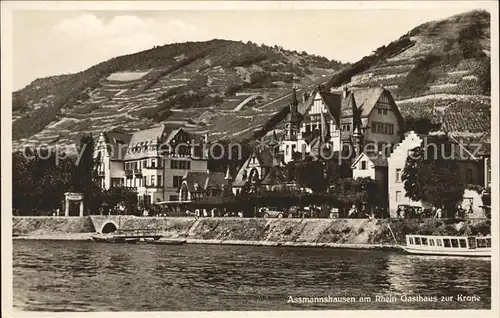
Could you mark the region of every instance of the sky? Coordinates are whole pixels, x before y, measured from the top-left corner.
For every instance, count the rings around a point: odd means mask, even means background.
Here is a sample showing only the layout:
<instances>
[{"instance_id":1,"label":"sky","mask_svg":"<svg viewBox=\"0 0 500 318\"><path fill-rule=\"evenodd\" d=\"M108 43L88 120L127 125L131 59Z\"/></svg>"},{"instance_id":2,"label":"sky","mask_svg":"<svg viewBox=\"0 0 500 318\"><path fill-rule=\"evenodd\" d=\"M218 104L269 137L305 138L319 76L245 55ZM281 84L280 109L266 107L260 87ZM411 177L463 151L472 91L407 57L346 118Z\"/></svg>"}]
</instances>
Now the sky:
<instances>
[{"instance_id":1,"label":"sky","mask_svg":"<svg viewBox=\"0 0 500 318\"><path fill-rule=\"evenodd\" d=\"M381 46L395 40L413 28L428 21L440 19L482 7L473 2L465 2L460 7L449 6L439 9L330 10L309 9L305 10L292 10L285 8L281 10L187 10L124 11L108 10L93 11L73 10L17 10L12 12L12 23L13 89L18 90L37 78L55 75L78 72L113 57L149 49L154 46L177 42L209 40L215 38L282 46L286 49L302 51L346 62L354 62Z\"/></svg>"}]
</instances>

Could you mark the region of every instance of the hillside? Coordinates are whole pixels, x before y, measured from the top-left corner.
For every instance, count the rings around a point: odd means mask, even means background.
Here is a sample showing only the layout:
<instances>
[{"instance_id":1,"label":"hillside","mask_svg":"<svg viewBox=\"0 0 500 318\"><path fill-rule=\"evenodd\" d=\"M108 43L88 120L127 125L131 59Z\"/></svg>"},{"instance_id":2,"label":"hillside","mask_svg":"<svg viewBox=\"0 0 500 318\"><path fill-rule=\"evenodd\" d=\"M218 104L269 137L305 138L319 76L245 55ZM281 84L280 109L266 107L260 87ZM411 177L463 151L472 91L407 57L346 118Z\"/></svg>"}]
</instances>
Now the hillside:
<instances>
[{"instance_id":1,"label":"hillside","mask_svg":"<svg viewBox=\"0 0 500 318\"><path fill-rule=\"evenodd\" d=\"M428 22L413 29L388 45L378 48L370 55L353 64L346 65L320 57L269 46L222 40L172 44L129 55L117 57L77 74L57 76L36 80L25 88L13 93L13 126L14 148L31 143L73 143L81 131L97 133L102 130L122 127L128 130L142 129L160 122L172 125L181 125L191 130L208 134L211 140L222 139L245 140L258 138L277 126L287 113L288 96L295 81L299 88L298 93L315 88L320 83L325 90L339 90L344 86L356 87L383 86L390 90L405 118L429 118L441 124L441 129L459 135L478 136L489 135L491 115L490 86L490 14L484 11L472 11L439 21Z\"/></svg>"},{"instance_id":2,"label":"hillside","mask_svg":"<svg viewBox=\"0 0 500 318\"><path fill-rule=\"evenodd\" d=\"M141 129L160 122L175 125L185 125L188 129L209 132L212 139L229 136L245 138L252 137L253 131L263 126L279 109L271 106L263 109L261 107L289 92L294 83L303 88L326 81L332 73L341 66L339 62L301 52L291 51L278 47L259 46L250 42L246 43L222 40L213 40L206 42L190 42L167 45L134 54L114 58L76 74L56 76L36 80L21 90L13 93L13 129L14 149L26 143L72 143L81 131L97 133L102 130L123 127L129 130Z\"/></svg>"},{"instance_id":3,"label":"hillside","mask_svg":"<svg viewBox=\"0 0 500 318\"><path fill-rule=\"evenodd\" d=\"M335 90L343 86L366 87L382 85L390 90L405 118L430 118L435 122L442 123L441 129L456 134L481 134L490 132L490 92L491 88L490 77L490 14L484 11L472 11L443 20L429 22L417 27L390 44L376 49L372 54L344 69L329 80L325 87Z\"/></svg>"}]
</instances>

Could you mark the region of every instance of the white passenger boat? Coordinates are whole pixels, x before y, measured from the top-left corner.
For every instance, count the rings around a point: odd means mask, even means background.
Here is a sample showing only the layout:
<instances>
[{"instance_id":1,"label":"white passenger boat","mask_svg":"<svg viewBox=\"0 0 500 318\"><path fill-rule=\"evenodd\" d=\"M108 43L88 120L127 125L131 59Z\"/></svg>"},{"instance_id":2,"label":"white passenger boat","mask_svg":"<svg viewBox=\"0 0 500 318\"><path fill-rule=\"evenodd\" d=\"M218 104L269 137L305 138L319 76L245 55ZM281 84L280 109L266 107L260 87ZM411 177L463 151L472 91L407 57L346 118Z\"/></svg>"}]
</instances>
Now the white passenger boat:
<instances>
[{"instance_id":1,"label":"white passenger boat","mask_svg":"<svg viewBox=\"0 0 500 318\"><path fill-rule=\"evenodd\" d=\"M412 254L433 255L467 256L491 257L491 236L486 236L482 237L472 236L467 237L463 236L444 236L422 235L406 235L406 246L401 246L405 251Z\"/></svg>"}]
</instances>

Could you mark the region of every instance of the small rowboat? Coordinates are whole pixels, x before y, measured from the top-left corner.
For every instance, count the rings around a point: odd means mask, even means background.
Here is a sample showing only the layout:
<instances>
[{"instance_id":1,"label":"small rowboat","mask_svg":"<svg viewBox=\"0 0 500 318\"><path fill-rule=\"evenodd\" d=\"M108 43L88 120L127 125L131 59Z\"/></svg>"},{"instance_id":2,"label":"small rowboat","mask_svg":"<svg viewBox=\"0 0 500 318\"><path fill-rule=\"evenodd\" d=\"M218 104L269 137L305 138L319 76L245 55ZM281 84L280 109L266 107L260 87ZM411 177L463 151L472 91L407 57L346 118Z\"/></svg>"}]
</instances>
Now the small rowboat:
<instances>
[{"instance_id":1,"label":"small rowboat","mask_svg":"<svg viewBox=\"0 0 500 318\"><path fill-rule=\"evenodd\" d=\"M476 236L471 236L467 237L463 236L444 236L422 235L406 235L406 246L401 246L409 254L432 255L465 256L487 257L491 257L491 236L480 237Z\"/></svg>"}]
</instances>

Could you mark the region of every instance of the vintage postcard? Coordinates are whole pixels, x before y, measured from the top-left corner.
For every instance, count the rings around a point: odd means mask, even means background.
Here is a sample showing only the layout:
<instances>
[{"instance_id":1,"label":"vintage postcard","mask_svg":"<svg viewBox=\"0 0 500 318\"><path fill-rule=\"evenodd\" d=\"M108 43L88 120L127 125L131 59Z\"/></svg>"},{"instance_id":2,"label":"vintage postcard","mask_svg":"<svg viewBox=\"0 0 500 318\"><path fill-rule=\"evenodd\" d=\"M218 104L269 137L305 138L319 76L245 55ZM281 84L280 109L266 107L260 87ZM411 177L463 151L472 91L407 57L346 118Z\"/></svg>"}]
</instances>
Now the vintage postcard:
<instances>
[{"instance_id":1,"label":"vintage postcard","mask_svg":"<svg viewBox=\"0 0 500 318\"><path fill-rule=\"evenodd\" d=\"M3 317L71 316L81 311L104 317L163 315L174 316L329 316L499 317L498 84L498 3L494 1L391 2L155 1L4 1L2 5L2 308Z\"/></svg>"}]
</instances>

